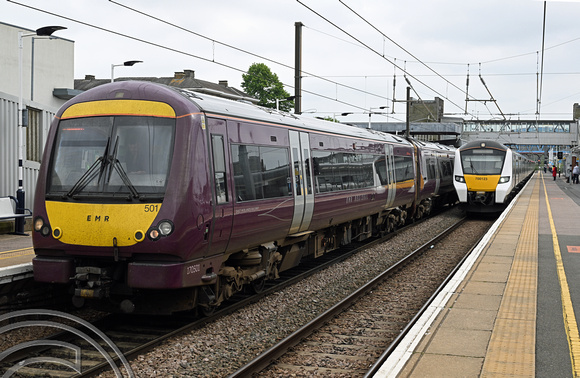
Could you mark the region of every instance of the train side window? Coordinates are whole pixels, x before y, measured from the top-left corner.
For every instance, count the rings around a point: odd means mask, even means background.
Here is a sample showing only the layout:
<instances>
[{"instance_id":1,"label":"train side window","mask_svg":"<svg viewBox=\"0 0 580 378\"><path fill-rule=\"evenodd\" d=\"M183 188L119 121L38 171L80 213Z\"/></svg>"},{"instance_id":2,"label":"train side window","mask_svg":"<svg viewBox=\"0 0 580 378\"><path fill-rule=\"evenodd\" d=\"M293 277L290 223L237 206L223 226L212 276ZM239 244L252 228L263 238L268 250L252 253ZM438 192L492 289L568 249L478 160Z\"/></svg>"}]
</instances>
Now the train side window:
<instances>
[{"instance_id":1,"label":"train side window","mask_svg":"<svg viewBox=\"0 0 580 378\"><path fill-rule=\"evenodd\" d=\"M305 160L305 165L306 175L305 179L306 181L306 185L305 183L307 194L312 194L312 186L311 184L312 180L310 168L310 160L309 149L305 148L303 151L303 155Z\"/></svg>"},{"instance_id":2,"label":"train side window","mask_svg":"<svg viewBox=\"0 0 580 378\"><path fill-rule=\"evenodd\" d=\"M442 164L443 168L443 172L442 176L445 177L451 177L452 175L453 170L450 161L443 161Z\"/></svg>"},{"instance_id":3,"label":"train side window","mask_svg":"<svg viewBox=\"0 0 580 378\"><path fill-rule=\"evenodd\" d=\"M375 185L374 174L376 169L380 169L380 155L339 152L313 150L312 155L314 162L315 185L317 193L321 193L344 190L372 187ZM381 172L377 172L382 184L386 177L381 177ZM383 171L385 171L385 164L383 158L382 163ZM374 163L376 159L379 159L378 163Z\"/></svg>"},{"instance_id":4,"label":"train side window","mask_svg":"<svg viewBox=\"0 0 580 378\"><path fill-rule=\"evenodd\" d=\"M427 169L427 178L430 179L436 179L436 160L434 159L430 159L428 160Z\"/></svg>"},{"instance_id":5,"label":"train side window","mask_svg":"<svg viewBox=\"0 0 580 378\"><path fill-rule=\"evenodd\" d=\"M382 156L377 156L374 165L375 163L375 168L379 181L380 185L387 185L389 184L388 179L387 167L385 158Z\"/></svg>"},{"instance_id":6,"label":"train side window","mask_svg":"<svg viewBox=\"0 0 580 378\"><path fill-rule=\"evenodd\" d=\"M394 156L395 172L395 178L396 182L402 182L411 180L415 180L414 179L413 158L409 156Z\"/></svg>"},{"instance_id":7,"label":"train side window","mask_svg":"<svg viewBox=\"0 0 580 378\"><path fill-rule=\"evenodd\" d=\"M291 195L291 185L289 155L287 148L264 146L256 146L237 144L231 145L231 156L233 164L233 169L236 197L238 202L270 198L282 197Z\"/></svg>"},{"instance_id":8,"label":"train side window","mask_svg":"<svg viewBox=\"0 0 580 378\"><path fill-rule=\"evenodd\" d=\"M212 135L212 146L214 170L215 189L217 202L219 204L229 203L227 190L226 171L225 153L223 135Z\"/></svg>"}]
</instances>

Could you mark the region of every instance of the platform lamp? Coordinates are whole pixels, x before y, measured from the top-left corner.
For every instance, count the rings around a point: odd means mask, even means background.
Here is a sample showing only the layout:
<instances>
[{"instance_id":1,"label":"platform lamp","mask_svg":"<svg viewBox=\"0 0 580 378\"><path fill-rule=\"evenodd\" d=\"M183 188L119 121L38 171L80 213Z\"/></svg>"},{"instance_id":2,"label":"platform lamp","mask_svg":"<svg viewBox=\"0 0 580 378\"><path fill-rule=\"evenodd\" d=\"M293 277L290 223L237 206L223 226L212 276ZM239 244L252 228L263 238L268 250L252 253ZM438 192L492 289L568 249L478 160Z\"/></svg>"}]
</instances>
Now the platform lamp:
<instances>
[{"instance_id":1,"label":"platform lamp","mask_svg":"<svg viewBox=\"0 0 580 378\"><path fill-rule=\"evenodd\" d=\"M19 92L18 115L18 169L18 182L16 214L24 214L25 204L25 192L23 188L23 166L25 145L24 130L28 123L27 115L23 108L23 39L26 37L36 36L45 37L50 37L56 31L67 29L66 27L60 26L47 26L37 29L32 33L25 33L21 31L18 32L19 62ZM24 217L15 219L15 234L24 235Z\"/></svg>"},{"instance_id":2,"label":"platform lamp","mask_svg":"<svg viewBox=\"0 0 580 378\"><path fill-rule=\"evenodd\" d=\"M137 63L142 63L143 61L136 60L133 60L129 61L125 61L124 63L118 64L111 64L111 82L114 82L114 69L115 67L124 66L132 66L136 64Z\"/></svg>"}]
</instances>

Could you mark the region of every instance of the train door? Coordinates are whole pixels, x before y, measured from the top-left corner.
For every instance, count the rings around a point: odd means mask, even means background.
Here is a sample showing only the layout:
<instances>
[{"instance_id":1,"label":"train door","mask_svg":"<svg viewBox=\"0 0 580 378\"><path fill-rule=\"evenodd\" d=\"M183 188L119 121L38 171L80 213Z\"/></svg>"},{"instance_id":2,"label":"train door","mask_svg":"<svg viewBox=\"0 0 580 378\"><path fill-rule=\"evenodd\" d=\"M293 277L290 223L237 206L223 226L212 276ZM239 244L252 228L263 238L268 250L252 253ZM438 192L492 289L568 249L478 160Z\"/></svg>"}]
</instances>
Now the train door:
<instances>
[{"instance_id":1,"label":"train door","mask_svg":"<svg viewBox=\"0 0 580 378\"><path fill-rule=\"evenodd\" d=\"M393 153L393 145L385 145L386 165L387 177L388 183L387 187L388 193L387 198L387 202L386 204L387 208L392 206L394 202L396 192L395 175L395 169Z\"/></svg>"},{"instance_id":2,"label":"train door","mask_svg":"<svg viewBox=\"0 0 580 378\"><path fill-rule=\"evenodd\" d=\"M211 255L217 254L225 252L228 245L233 222L233 205L231 177L229 163L230 160L229 155L226 121L221 119L207 118L210 142L209 140L212 165L211 169L212 175L212 209L213 215L209 227L206 226L206 237L209 242L209 250Z\"/></svg>"},{"instance_id":3,"label":"train door","mask_svg":"<svg viewBox=\"0 0 580 378\"><path fill-rule=\"evenodd\" d=\"M308 133L290 130L289 133L291 160L293 165L292 171L294 204L294 213L289 233L292 234L308 230L311 221L314 207L314 195L313 191L311 163L309 136Z\"/></svg>"},{"instance_id":4,"label":"train door","mask_svg":"<svg viewBox=\"0 0 580 378\"><path fill-rule=\"evenodd\" d=\"M439 193L441 189L442 177L439 166L439 161L443 160L441 155L437 153L430 153L427 161L428 179L431 179L435 181L435 189L432 193Z\"/></svg>"},{"instance_id":5,"label":"train door","mask_svg":"<svg viewBox=\"0 0 580 378\"><path fill-rule=\"evenodd\" d=\"M442 156L435 156L430 160L429 165L431 166L434 173L434 177L436 181L436 184L435 193L440 193L442 180L442 177L438 162L442 160Z\"/></svg>"}]
</instances>

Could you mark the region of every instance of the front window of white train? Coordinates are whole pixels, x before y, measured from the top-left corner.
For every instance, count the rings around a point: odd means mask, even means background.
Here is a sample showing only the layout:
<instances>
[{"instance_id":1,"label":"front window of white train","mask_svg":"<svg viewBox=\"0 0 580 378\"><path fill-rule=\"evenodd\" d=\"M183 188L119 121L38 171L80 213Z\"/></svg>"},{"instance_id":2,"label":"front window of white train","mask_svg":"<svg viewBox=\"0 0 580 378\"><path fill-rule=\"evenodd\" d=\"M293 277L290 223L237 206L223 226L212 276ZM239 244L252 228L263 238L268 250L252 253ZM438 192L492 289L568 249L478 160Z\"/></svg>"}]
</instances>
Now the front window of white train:
<instances>
[{"instance_id":1,"label":"front window of white train","mask_svg":"<svg viewBox=\"0 0 580 378\"><path fill-rule=\"evenodd\" d=\"M144 200L162 197L165 193L172 155L175 129L175 120L166 118L126 116L113 116L109 117L97 117L62 120L59 124L49 174L48 196L54 195L63 198L97 197L102 196Z\"/></svg>"},{"instance_id":2,"label":"front window of white train","mask_svg":"<svg viewBox=\"0 0 580 378\"><path fill-rule=\"evenodd\" d=\"M470 149L461 152L461 161L464 174L473 175L500 175L502 170L503 165L505 158L505 151L489 148L476 148Z\"/></svg>"}]
</instances>

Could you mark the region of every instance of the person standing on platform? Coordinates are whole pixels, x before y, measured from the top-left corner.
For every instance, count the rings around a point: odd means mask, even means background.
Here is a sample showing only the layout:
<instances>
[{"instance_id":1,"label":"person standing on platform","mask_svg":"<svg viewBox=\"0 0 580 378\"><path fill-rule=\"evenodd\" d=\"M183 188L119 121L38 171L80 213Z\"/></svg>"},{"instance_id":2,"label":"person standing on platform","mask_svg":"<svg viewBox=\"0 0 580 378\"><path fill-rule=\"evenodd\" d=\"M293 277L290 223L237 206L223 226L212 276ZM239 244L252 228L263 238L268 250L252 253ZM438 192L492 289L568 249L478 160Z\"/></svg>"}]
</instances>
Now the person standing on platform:
<instances>
[{"instance_id":1,"label":"person standing on platform","mask_svg":"<svg viewBox=\"0 0 580 378\"><path fill-rule=\"evenodd\" d=\"M575 184L578 184L579 182L580 170L580 166L579 168L578 163L576 163L572 171L572 176L573 180L571 181Z\"/></svg>"},{"instance_id":2,"label":"person standing on platform","mask_svg":"<svg viewBox=\"0 0 580 378\"><path fill-rule=\"evenodd\" d=\"M554 164L552 171L553 179L555 182L557 173L557 168Z\"/></svg>"}]
</instances>

